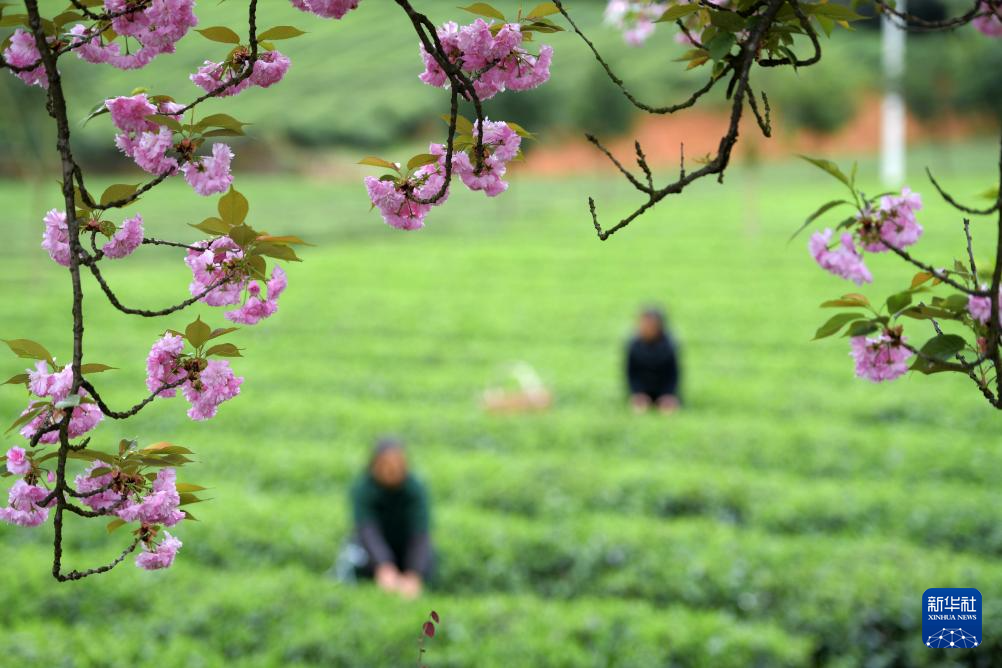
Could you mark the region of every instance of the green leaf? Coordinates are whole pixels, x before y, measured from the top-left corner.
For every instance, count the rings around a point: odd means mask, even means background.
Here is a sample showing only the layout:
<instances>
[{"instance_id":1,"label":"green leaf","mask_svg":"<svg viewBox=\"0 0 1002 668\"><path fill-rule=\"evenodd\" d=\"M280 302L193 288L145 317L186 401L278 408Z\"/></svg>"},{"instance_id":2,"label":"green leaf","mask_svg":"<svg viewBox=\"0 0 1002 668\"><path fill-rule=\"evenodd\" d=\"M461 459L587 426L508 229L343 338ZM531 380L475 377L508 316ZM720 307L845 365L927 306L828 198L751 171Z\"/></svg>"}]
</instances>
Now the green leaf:
<instances>
[{"instance_id":1,"label":"green leaf","mask_svg":"<svg viewBox=\"0 0 1002 668\"><path fill-rule=\"evenodd\" d=\"M217 113L205 117L195 125L195 129L202 130L208 128L221 128L232 131L243 136L243 127L250 124L240 121L229 114Z\"/></svg>"},{"instance_id":2,"label":"green leaf","mask_svg":"<svg viewBox=\"0 0 1002 668\"><path fill-rule=\"evenodd\" d=\"M182 127L179 121L175 117L159 114L153 114L146 116L146 120L147 120L158 125L164 126L176 133L182 132Z\"/></svg>"},{"instance_id":3,"label":"green leaf","mask_svg":"<svg viewBox=\"0 0 1002 668\"><path fill-rule=\"evenodd\" d=\"M203 502L207 499L198 498L194 493L188 492L182 492L179 494L180 498L180 506L188 505Z\"/></svg>"},{"instance_id":4,"label":"green leaf","mask_svg":"<svg viewBox=\"0 0 1002 668\"><path fill-rule=\"evenodd\" d=\"M374 166L383 167L399 171L398 166L394 163L388 161L374 156L370 156L364 158L358 162L358 164Z\"/></svg>"},{"instance_id":5,"label":"green leaf","mask_svg":"<svg viewBox=\"0 0 1002 668\"><path fill-rule=\"evenodd\" d=\"M211 330L209 326L202 321L198 316L194 321L187 326L185 332L185 337L192 346L199 349L204 343L208 341L211 334Z\"/></svg>"},{"instance_id":6,"label":"green leaf","mask_svg":"<svg viewBox=\"0 0 1002 668\"><path fill-rule=\"evenodd\" d=\"M257 239L258 233L245 224L240 224L231 228L228 233L229 238L231 239L242 248L244 248Z\"/></svg>"},{"instance_id":7,"label":"green leaf","mask_svg":"<svg viewBox=\"0 0 1002 668\"><path fill-rule=\"evenodd\" d=\"M196 30L206 38L212 41L229 44L240 44L241 39L239 35L231 29L224 26L215 26Z\"/></svg>"},{"instance_id":8,"label":"green leaf","mask_svg":"<svg viewBox=\"0 0 1002 668\"><path fill-rule=\"evenodd\" d=\"M4 385L9 384L24 384L28 382L29 378L28 374L19 374L14 376L13 376L3 383Z\"/></svg>"},{"instance_id":9,"label":"green leaf","mask_svg":"<svg viewBox=\"0 0 1002 668\"><path fill-rule=\"evenodd\" d=\"M673 22L700 10L700 4L695 4L675 5L666 10L659 19L654 22L662 22Z\"/></svg>"},{"instance_id":10,"label":"green leaf","mask_svg":"<svg viewBox=\"0 0 1002 668\"><path fill-rule=\"evenodd\" d=\"M218 328L213 330L209 338L211 340L233 332L238 330L240 328L234 327L227 327L225 328Z\"/></svg>"},{"instance_id":11,"label":"green leaf","mask_svg":"<svg viewBox=\"0 0 1002 668\"><path fill-rule=\"evenodd\" d=\"M843 204L852 204L846 200L832 200L824 204L808 217L802 225L791 235L790 240L794 239L799 234L818 218L828 211Z\"/></svg>"},{"instance_id":12,"label":"green leaf","mask_svg":"<svg viewBox=\"0 0 1002 668\"><path fill-rule=\"evenodd\" d=\"M864 336L880 329L877 323L871 320L860 320L852 323L844 335L844 337L853 337Z\"/></svg>"},{"instance_id":13,"label":"green leaf","mask_svg":"<svg viewBox=\"0 0 1002 668\"><path fill-rule=\"evenodd\" d=\"M838 333L847 323L862 319L866 316L859 313L840 313L833 316L815 332L814 341L831 336Z\"/></svg>"},{"instance_id":14,"label":"green leaf","mask_svg":"<svg viewBox=\"0 0 1002 668\"><path fill-rule=\"evenodd\" d=\"M945 334L935 336L927 341L920 350L922 356L936 360L942 361L946 361L964 349L966 345L965 340L960 336L952 334Z\"/></svg>"},{"instance_id":15,"label":"green leaf","mask_svg":"<svg viewBox=\"0 0 1002 668\"><path fill-rule=\"evenodd\" d=\"M220 219L227 225L231 227L238 225L244 222L249 212L249 204L246 198L232 187L229 191L219 199L217 207Z\"/></svg>"},{"instance_id":16,"label":"green leaf","mask_svg":"<svg viewBox=\"0 0 1002 668\"><path fill-rule=\"evenodd\" d=\"M258 40L282 40L294 38L307 33L292 26L283 25L268 29L258 35Z\"/></svg>"},{"instance_id":17,"label":"green leaf","mask_svg":"<svg viewBox=\"0 0 1002 668\"><path fill-rule=\"evenodd\" d=\"M903 291L887 297L886 304L888 309L888 313L893 315L905 309L911 304L912 298L912 293L909 291Z\"/></svg>"},{"instance_id":18,"label":"green leaf","mask_svg":"<svg viewBox=\"0 0 1002 668\"><path fill-rule=\"evenodd\" d=\"M42 345L34 341L26 339L15 339L9 340L3 339L8 346L18 357L27 359L44 360L54 367L55 363L49 351Z\"/></svg>"},{"instance_id":19,"label":"green leaf","mask_svg":"<svg viewBox=\"0 0 1002 668\"><path fill-rule=\"evenodd\" d=\"M717 27L732 33L736 33L744 30L746 26L745 21L740 15L734 12L724 11L716 11L710 10L710 16L711 24Z\"/></svg>"},{"instance_id":20,"label":"green leaf","mask_svg":"<svg viewBox=\"0 0 1002 668\"><path fill-rule=\"evenodd\" d=\"M807 161L821 169L835 178L847 186L850 190L854 192L849 179L838 167L834 162L824 159L818 159L803 155L799 155L803 160Z\"/></svg>"},{"instance_id":21,"label":"green leaf","mask_svg":"<svg viewBox=\"0 0 1002 668\"><path fill-rule=\"evenodd\" d=\"M111 366L99 363L89 363L81 365L81 374L98 373L110 370L115 370L116 368Z\"/></svg>"},{"instance_id":22,"label":"green leaf","mask_svg":"<svg viewBox=\"0 0 1002 668\"><path fill-rule=\"evenodd\" d=\"M110 203L127 199L133 196L139 187L138 184L114 184L105 189L100 198L100 204L105 207Z\"/></svg>"},{"instance_id":23,"label":"green leaf","mask_svg":"<svg viewBox=\"0 0 1002 668\"><path fill-rule=\"evenodd\" d=\"M189 224L190 226L212 235L219 236L224 236L228 234L231 226L229 225L219 218L214 217L210 217L197 224Z\"/></svg>"},{"instance_id":24,"label":"green leaf","mask_svg":"<svg viewBox=\"0 0 1002 668\"><path fill-rule=\"evenodd\" d=\"M176 484L176 488L179 493L190 492L194 492L203 491L208 488L194 484L180 482L176 483Z\"/></svg>"},{"instance_id":25,"label":"green leaf","mask_svg":"<svg viewBox=\"0 0 1002 668\"><path fill-rule=\"evenodd\" d=\"M856 293L849 293L836 300L830 300L822 303L821 308L842 307L867 307L871 304L864 295Z\"/></svg>"},{"instance_id":26,"label":"green leaf","mask_svg":"<svg viewBox=\"0 0 1002 668\"><path fill-rule=\"evenodd\" d=\"M928 272L920 271L913 278L910 285L910 289L914 290L929 280L934 278L933 274Z\"/></svg>"},{"instance_id":27,"label":"green leaf","mask_svg":"<svg viewBox=\"0 0 1002 668\"><path fill-rule=\"evenodd\" d=\"M20 416L5 430L5 434L10 432L18 427L31 421L49 405L49 404L36 405L28 410Z\"/></svg>"},{"instance_id":28,"label":"green leaf","mask_svg":"<svg viewBox=\"0 0 1002 668\"><path fill-rule=\"evenodd\" d=\"M407 170L413 170L423 166L436 163L439 159L439 157L431 154L426 153L413 156L407 163Z\"/></svg>"},{"instance_id":29,"label":"green leaf","mask_svg":"<svg viewBox=\"0 0 1002 668\"><path fill-rule=\"evenodd\" d=\"M534 7L524 18L531 19L539 18L559 13L559 8L552 2L544 2Z\"/></svg>"},{"instance_id":30,"label":"green leaf","mask_svg":"<svg viewBox=\"0 0 1002 668\"><path fill-rule=\"evenodd\" d=\"M459 7L459 9L478 15L495 18L501 21L506 21L505 16L498 10L489 4L481 2L477 2L465 7Z\"/></svg>"},{"instance_id":31,"label":"green leaf","mask_svg":"<svg viewBox=\"0 0 1002 668\"><path fill-rule=\"evenodd\" d=\"M213 355L225 357L241 357L240 349L231 343L224 343L215 345L208 349L205 353L206 356L213 356Z\"/></svg>"},{"instance_id":32,"label":"green leaf","mask_svg":"<svg viewBox=\"0 0 1002 668\"><path fill-rule=\"evenodd\" d=\"M733 33L723 32L714 37L706 46L710 58L716 61L721 61L729 54L731 49L736 42L736 38Z\"/></svg>"},{"instance_id":33,"label":"green leaf","mask_svg":"<svg viewBox=\"0 0 1002 668\"><path fill-rule=\"evenodd\" d=\"M526 139L535 139L535 135L524 128L520 125L516 123L510 121L506 121L506 124L519 136Z\"/></svg>"},{"instance_id":34,"label":"green leaf","mask_svg":"<svg viewBox=\"0 0 1002 668\"><path fill-rule=\"evenodd\" d=\"M256 254L283 260L299 262L301 260L290 246L266 243L260 243L255 246Z\"/></svg>"},{"instance_id":35,"label":"green leaf","mask_svg":"<svg viewBox=\"0 0 1002 668\"><path fill-rule=\"evenodd\" d=\"M955 370L946 365L936 361L920 357L917 357L909 369L915 371L928 375Z\"/></svg>"},{"instance_id":36,"label":"green leaf","mask_svg":"<svg viewBox=\"0 0 1002 668\"><path fill-rule=\"evenodd\" d=\"M120 519L114 519L107 524L106 529L109 534L113 532L122 526L126 524L124 520Z\"/></svg>"}]
</instances>

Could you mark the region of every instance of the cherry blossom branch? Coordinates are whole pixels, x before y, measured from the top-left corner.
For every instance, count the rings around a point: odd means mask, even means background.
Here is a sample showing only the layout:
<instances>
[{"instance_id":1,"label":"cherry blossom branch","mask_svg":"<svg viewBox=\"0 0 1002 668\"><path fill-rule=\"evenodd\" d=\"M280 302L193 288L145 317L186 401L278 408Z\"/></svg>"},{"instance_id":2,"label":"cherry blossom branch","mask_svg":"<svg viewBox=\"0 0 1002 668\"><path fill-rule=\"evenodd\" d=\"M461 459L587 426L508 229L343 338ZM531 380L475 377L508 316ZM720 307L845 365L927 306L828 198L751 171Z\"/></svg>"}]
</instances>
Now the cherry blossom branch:
<instances>
[{"instance_id":1,"label":"cherry blossom branch","mask_svg":"<svg viewBox=\"0 0 1002 668\"><path fill-rule=\"evenodd\" d=\"M136 537L130 544L115 560L103 566L82 571L72 570L64 574L54 571L57 580L63 582L79 580L90 576L105 573L111 570L124 561L131 553L135 551L140 542L140 538Z\"/></svg>"},{"instance_id":2,"label":"cherry blossom branch","mask_svg":"<svg viewBox=\"0 0 1002 668\"><path fill-rule=\"evenodd\" d=\"M94 386L85 378L80 385L88 392L104 415L114 419L126 419L137 414L144 408L158 397L162 392L178 388L189 379L184 378L175 382L164 385L144 399L127 410L121 411L115 411L108 407Z\"/></svg>"},{"instance_id":3,"label":"cherry blossom branch","mask_svg":"<svg viewBox=\"0 0 1002 668\"><path fill-rule=\"evenodd\" d=\"M561 0L553 0L554 4L571 26L574 31L585 43L612 82L635 107L652 114L670 114L693 106L703 96L710 91L721 78L733 67L730 63L719 74L711 76L708 82L694 92L689 98L678 104L658 107L649 105L641 101L633 95L620 77L616 75L614 71L595 46L593 42L583 33L564 7ZM756 10L767 3L761 2L755 4Z\"/></svg>"},{"instance_id":4,"label":"cherry blossom branch","mask_svg":"<svg viewBox=\"0 0 1002 668\"><path fill-rule=\"evenodd\" d=\"M165 316L182 310L197 302L206 296L212 291L228 282L229 276L213 283L197 294L175 305L158 310L152 310L133 308L125 306L109 286L99 268L92 258L88 258L85 263L111 304L120 311L127 314L151 318Z\"/></svg>"},{"instance_id":5,"label":"cherry blossom branch","mask_svg":"<svg viewBox=\"0 0 1002 668\"><path fill-rule=\"evenodd\" d=\"M886 247L907 262L920 269L930 274L936 279L969 295L978 296L987 296L990 294L987 290L973 289L951 278L945 270L938 269L913 257L910 253L885 241L880 242Z\"/></svg>"},{"instance_id":6,"label":"cherry blossom branch","mask_svg":"<svg viewBox=\"0 0 1002 668\"><path fill-rule=\"evenodd\" d=\"M765 35L784 3L791 0L768 0L762 13L744 41L740 42L740 52L729 60L721 74L734 70L728 88L732 94L731 113L728 127L719 144L716 156L699 169L689 173L682 172L677 180L658 189L651 189L632 176L626 177L634 187L648 195L648 199L633 212L611 227L603 228L599 222L594 199L589 196L589 208L599 240L605 240L643 214L667 196L680 193L693 182L714 174L721 180L728 165L733 148L736 144L745 100L751 93L749 81L750 73ZM556 6L591 48L614 82L619 81L597 53L591 43L576 26L563 8L559 0L553 0ZM589 137L590 141L601 149L608 157L612 155L596 139ZM695 103L695 96L676 108L683 108ZM760 122L763 131L771 130L767 123ZM626 172L617 161L613 160L621 172Z\"/></svg>"}]
</instances>

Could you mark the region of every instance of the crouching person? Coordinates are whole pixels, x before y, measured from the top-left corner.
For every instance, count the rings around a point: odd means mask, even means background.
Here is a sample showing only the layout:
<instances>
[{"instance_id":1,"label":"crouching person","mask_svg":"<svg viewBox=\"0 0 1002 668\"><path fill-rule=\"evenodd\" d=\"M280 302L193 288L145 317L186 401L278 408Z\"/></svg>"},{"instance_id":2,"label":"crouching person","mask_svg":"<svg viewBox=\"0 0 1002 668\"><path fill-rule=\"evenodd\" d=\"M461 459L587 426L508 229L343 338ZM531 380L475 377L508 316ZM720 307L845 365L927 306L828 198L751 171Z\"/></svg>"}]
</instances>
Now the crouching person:
<instances>
[{"instance_id":1,"label":"crouching person","mask_svg":"<svg viewBox=\"0 0 1002 668\"><path fill-rule=\"evenodd\" d=\"M409 472L403 444L396 439L382 439L376 445L367 469L352 486L351 495L354 529L353 539L340 556L337 571L342 580L373 579L380 588L410 598L417 597L432 574L434 558L430 538L430 514L427 493L423 484Z\"/></svg>"}]
</instances>

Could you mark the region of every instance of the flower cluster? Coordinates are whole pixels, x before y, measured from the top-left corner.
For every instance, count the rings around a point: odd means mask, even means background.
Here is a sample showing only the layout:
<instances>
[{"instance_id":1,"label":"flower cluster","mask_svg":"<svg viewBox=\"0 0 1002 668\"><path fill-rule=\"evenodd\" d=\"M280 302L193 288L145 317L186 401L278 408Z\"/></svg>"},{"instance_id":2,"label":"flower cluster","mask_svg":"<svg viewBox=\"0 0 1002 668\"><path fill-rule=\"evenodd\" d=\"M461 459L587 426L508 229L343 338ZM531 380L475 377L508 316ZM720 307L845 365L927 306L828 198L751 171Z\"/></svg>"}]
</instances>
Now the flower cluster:
<instances>
[{"instance_id":1,"label":"flower cluster","mask_svg":"<svg viewBox=\"0 0 1002 668\"><path fill-rule=\"evenodd\" d=\"M22 480L17 480L9 491L8 498L8 506L0 509L0 520L9 523L24 527L36 527L43 523L47 520L50 507L55 503L54 499L44 505L40 505L50 493L41 486L30 484Z\"/></svg>"},{"instance_id":2,"label":"flower cluster","mask_svg":"<svg viewBox=\"0 0 1002 668\"><path fill-rule=\"evenodd\" d=\"M140 522L140 535L143 539L143 552L136 557L137 566L149 570L169 567L182 543L168 533L159 547L151 547L156 526L173 527L186 518L186 514L179 509L181 499L176 484L176 471L172 468L163 468L157 473L148 489L146 477L138 474L130 474L118 468L111 469L104 461L95 461L84 472L76 477L74 483L83 503L96 511L116 516L124 522Z\"/></svg>"},{"instance_id":3,"label":"flower cluster","mask_svg":"<svg viewBox=\"0 0 1002 668\"><path fill-rule=\"evenodd\" d=\"M6 467L7 471L13 475L24 476L31 472L33 467L30 459L23 448L15 447L9 449L5 457Z\"/></svg>"},{"instance_id":4,"label":"flower cluster","mask_svg":"<svg viewBox=\"0 0 1002 668\"><path fill-rule=\"evenodd\" d=\"M63 266L69 266L71 257L68 228L65 213L52 208L44 218L45 227L43 233L42 248L46 250L52 260ZM143 218L138 214L123 221L122 225L112 234L109 240L102 246L101 251L107 258L118 259L126 257L136 250L142 243L144 237ZM95 231L97 230L97 223L93 223Z\"/></svg>"},{"instance_id":5,"label":"flower cluster","mask_svg":"<svg viewBox=\"0 0 1002 668\"><path fill-rule=\"evenodd\" d=\"M986 15L977 17L972 21L972 25L983 34L990 37L1002 37L1002 8L995 10L993 13L987 3L981 2L978 8L978 12L987 12Z\"/></svg>"},{"instance_id":6,"label":"flower cluster","mask_svg":"<svg viewBox=\"0 0 1002 668\"><path fill-rule=\"evenodd\" d=\"M400 164L393 165L399 174L365 178L365 183L372 205L379 209L385 222L398 229L415 230L423 227L426 216L433 206L443 204L448 199L448 190L434 202L423 202L415 200L431 200L440 192L445 181L445 168L446 148L440 144L431 144L427 156L430 161L406 175L400 175ZM485 120L483 125L481 165L478 173L475 159L470 155L476 152L476 138L480 131L479 121L468 126L471 134L457 148L452 158L452 170L470 190L482 191L491 198L505 191L509 184L503 180L507 170L507 164L519 154L522 137L508 123Z\"/></svg>"},{"instance_id":7,"label":"flower cluster","mask_svg":"<svg viewBox=\"0 0 1002 668\"><path fill-rule=\"evenodd\" d=\"M924 228L916 221L915 213L922 208L921 197L906 187L899 196L882 196L876 209L868 205L858 211L852 223L853 230L844 232L840 236L838 245L831 247L833 233L831 229L815 233L809 241L809 249L812 256L822 268L836 275L859 284L872 282L872 275L864 263L862 254L857 247L857 240L861 249L869 252L878 253L890 251L890 246L901 250L917 242Z\"/></svg>"},{"instance_id":8,"label":"flower cluster","mask_svg":"<svg viewBox=\"0 0 1002 668\"><path fill-rule=\"evenodd\" d=\"M606 7L604 14L604 20L608 24L622 30L624 39L627 43L633 46L642 45L653 33L655 29L655 22L664 14L668 4L657 2L622 0L610 0Z\"/></svg>"},{"instance_id":9,"label":"flower cluster","mask_svg":"<svg viewBox=\"0 0 1002 668\"><path fill-rule=\"evenodd\" d=\"M450 63L460 68L473 82L474 89L481 100L486 100L505 90L521 91L537 87L549 80L552 57L552 47L544 45L540 48L538 56L530 53L521 46L526 36L519 23L491 24L480 18L471 24L460 28L454 21L445 24L436 32ZM427 52L422 44L420 52L426 68L418 77L428 85L445 88L449 86L449 77L434 55Z\"/></svg>"},{"instance_id":10,"label":"flower cluster","mask_svg":"<svg viewBox=\"0 0 1002 668\"><path fill-rule=\"evenodd\" d=\"M68 437L74 439L92 430L105 417L100 409L92 403L87 402L88 393L84 390L79 391L80 403L73 406L63 405L69 398L73 380L72 367L67 365L57 372L50 372L48 362L38 361L35 368L28 370L28 387L32 394L42 400L30 400L28 407L21 413L21 418L26 421L20 432L23 437L30 440L39 432L59 423L63 419L66 410L72 411L68 427ZM49 444L58 442L58 434L55 429L41 435L39 442Z\"/></svg>"},{"instance_id":11,"label":"flower cluster","mask_svg":"<svg viewBox=\"0 0 1002 668\"><path fill-rule=\"evenodd\" d=\"M873 338L858 336L851 339L851 356L855 362L855 369L857 376L876 382L894 380L908 371L908 362L915 354L904 345L908 338L901 335L899 330L889 330Z\"/></svg>"},{"instance_id":12,"label":"flower cluster","mask_svg":"<svg viewBox=\"0 0 1002 668\"><path fill-rule=\"evenodd\" d=\"M967 310L973 320L983 325L988 323L991 317L991 300L989 296L984 296L968 295ZM996 301L998 302L1000 307L999 314L1000 323L1002 323L1002 298L997 297ZM981 290L988 290L988 285L981 284Z\"/></svg>"},{"instance_id":13,"label":"flower cluster","mask_svg":"<svg viewBox=\"0 0 1002 668\"><path fill-rule=\"evenodd\" d=\"M299 10L312 13L323 18L329 18L340 19L349 11L356 8L359 4L359 0L291 0L291 4Z\"/></svg>"},{"instance_id":14,"label":"flower cluster","mask_svg":"<svg viewBox=\"0 0 1002 668\"><path fill-rule=\"evenodd\" d=\"M814 233L809 242L809 249L813 258L824 270L859 284L872 282L872 275L864 263L861 255L856 248L851 233L845 232L841 234L839 244L834 247L830 246L833 232L829 227L822 232Z\"/></svg>"},{"instance_id":15,"label":"flower cluster","mask_svg":"<svg viewBox=\"0 0 1002 668\"><path fill-rule=\"evenodd\" d=\"M230 167L233 154L228 145L217 143L212 146L211 156L195 156L196 143L186 139L175 143L174 134L169 127L155 123L150 117L158 114L173 118L182 107L168 100L161 100L156 106L143 92L137 95L108 99L105 104L119 133L115 139L116 145L127 156L133 159L142 170L155 175L173 174L180 169L186 180L198 194L205 196L225 192L233 182Z\"/></svg>"},{"instance_id":16,"label":"flower cluster","mask_svg":"<svg viewBox=\"0 0 1002 668\"><path fill-rule=\"evenodd\" d=\"M263 299L261 293L261 281L251 278L240 265L245 256L244 252L230 237L219 237L193 245L184 259L194 275L188 289L193 296L201 296L201 301L211 306L240 305L237 309L228 311L224 314L226 318L238 324L253 325L274 314L278 308L277 300L287 286L287 274L276 265L266 283L267 293Z\"/></svg>"},{"instance_id":17,"label":"flower cluster","mask_svg":"<svg viewBox=\"0 0 1002 668\"><path fill-rule=\"evenodd\" d=\"M445 181L444 154L437 161L420 167L410 175L402 178L395 178L390 175L379 178L371 176L365 178L364 182L370 199L374 207L378 208L385 222L395 228L406 230L416 230L424 227L424 219L433 206L444 203L448 197L448 190L435 202L420 202L415 199L430 199L439 193ZM440 145L431 145L430 151L440 151Z\"/></svg>"},{"instance_id":18,"label":"flower cluster","mask_svg":"<svg viewBox=\"0 0 1002 668\"><path fill-rule=\"evenodd\" d=\"M136 566L146 570L155 570L167 568L172 565L177 553L182 546L182 542L169 533L164 531L165 538L157 545L153 545L151 541L143 541L143 551L136 557Z\"/></svg>"},{"instance_id":19,"label":"flower cluster","mask_svg":"<svg viewBox=\"0 0 1002 668\"><path fill-rule=\"evenodd\" d=\"M44 88L48 88L48 82L44 68L40 63L40 55L33 35L22 29L17 29L11 37L9 46L3 52L3 58L9 65L19 68L29 68L36 63L40 64L36 67L13 73L28 85L34 85Z\"/></svg>"},{"instance_id":20,"label":"flower cluster","mask_svg":"<svg viewBox=\"0 0 1002 668\"><path fill-rule=\"evenodd\" d=\"M123 70L138 69L147 66L157 55L175 52L175 43L198 23L194 10L194 0L152 0L139 6L132 0L104 0L105 9L109 14L118 15L112 22L113 33L81 24L74 25L70 32L77 46L76 50L80 58L91 63L106 63ZM134 39L140 47L124 50L117 38ZM107 40L109 33L113 37Z\"/></svg>"},{"instance_id":21,"label":"flower cluster","mask_svg":"<svg viewBox=\"0 0 1002 668\"><path fill-rule=\"evenodd\" d=\"M185 341L178 335L168 332L152 346L147 359L147 388L161 397L175 397L178 384L189 405L188 416L193 420L201 421L214 417L220 404L238 395L244 378L236 376L226 360L211 360L185 355L183 351Z\"/></svg>"},{"instance_id":22,"label":"flower cluster","mask_svg":"<svg viewBox=\"0 0 1002 668\"><path fill-rule=\"evenodd\" d=\"M228 61L220 62L206 61L196 72L190 75L190 80L206 92L211 92L221 88L216 94L220 97L234 96L252 86L267 88L281 81L290 67L291 61L279 51L267 51L259 54L249 75L241 78L246 63L251 53L244 48L236 49Z\"/></svg>"}]
</instances>

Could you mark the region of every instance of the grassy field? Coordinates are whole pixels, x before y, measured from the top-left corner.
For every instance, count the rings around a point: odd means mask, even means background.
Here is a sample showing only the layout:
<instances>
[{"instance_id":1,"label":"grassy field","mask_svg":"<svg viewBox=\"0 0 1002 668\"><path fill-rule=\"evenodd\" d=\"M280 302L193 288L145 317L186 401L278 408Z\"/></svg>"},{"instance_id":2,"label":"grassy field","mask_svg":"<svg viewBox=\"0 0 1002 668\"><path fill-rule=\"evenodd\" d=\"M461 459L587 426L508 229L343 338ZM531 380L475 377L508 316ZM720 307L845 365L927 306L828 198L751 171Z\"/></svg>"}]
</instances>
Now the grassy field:
<instances>
[{"instance_id":1,"label":"grassy field","mask_svg":"<svg viewBox=\"0 0 1002 668\"><path fill-rule=\"evenodd\" d=\"M180 400L159 402L128 424L106 422L94 435L99 446L134 436L145 442L167 439L194 448L200 460L182 478L211 487L213 499L177 530L185 545L173 570L148 574L127 563L109 575L60 586L49 577L51 529L0 528L0 613L5 665L80 667L189 666L406 666L416 662L419 625L431 607L443 615L441 634L427 645L429 666L795 666L990 665L1001 650L1002 532L994 514L1001 503L997 417L962 379L909 377L885 387L854 380L846 340L809 341L825 314L815 306L850 287L814 267L801 240L786 240L807 212L833 195L833 183L796 163L731 173L726 185L704 184L604 244L593 238L584 197L593 192L605 217L628 210L631 194L610 177L571 182L516 179L510 192L494 201L459 191L420 234L389 230L368 207L361 185L286 178L238 178L253 204L250 223L273 231L300 234L317 243L290 272L290 287L275 318L231 338L247 350L234 367L247 378L241 395L208 424L191 424ZM412 604L325 576L348 527L347 488L377 434L403 435L434 498L435 538L442 556L440 585ZM54 187L6 183L0 189L5 214L0 335L41 340L63 360L69 353L68 279L37 247L43 210L59 204ZM670 418L633 416L624 408L619 356L636 307L651 300L665 303L684 348L686 411ZM120 315L87 280L87 358L121 368L98 378L104 395L117 406L143 397L143 358L158 333L195 317L221 324L221 311L203 307L157 323ZM920 642L920 594L934 586L978 586L986 601L985 644L975 651L931 652ZM185 293L189 274L176 252L145 248L140 257L110 266L110 280L128 304L166 305ZM514 359L533 364L557 395L554 410L537 416L490 417L478 408L477 393ZM139 205L152 235L197 240L186 224L210 214L215 205L174 183ZM945 184L966 198L989 184L994 150L974 148L916 154L915 168L934 160ZM82 521L70 526L69 566L88 566L116 554L126 537ZM945 262L963 239L958 220L929 195L922 249L936 264ZM871 262L877 276L905 285L911 273L886 257ZM12 419L24 402L17 389L0 392L0 415ZM15 374L25 363L0 354L0 373ZM875 167L864 162L860 177L874 179ZM974 225L987 242L988 221Z\"/></svg>"}]
</instances>

